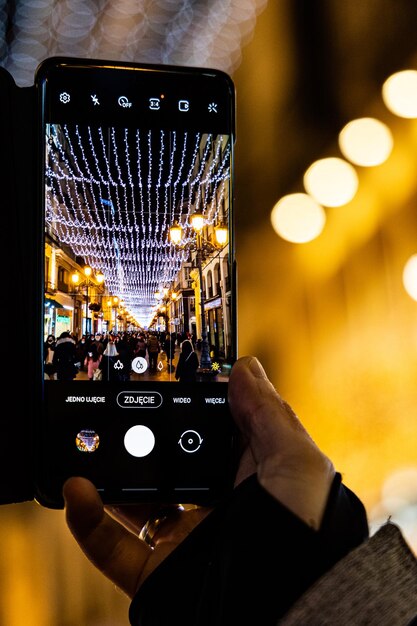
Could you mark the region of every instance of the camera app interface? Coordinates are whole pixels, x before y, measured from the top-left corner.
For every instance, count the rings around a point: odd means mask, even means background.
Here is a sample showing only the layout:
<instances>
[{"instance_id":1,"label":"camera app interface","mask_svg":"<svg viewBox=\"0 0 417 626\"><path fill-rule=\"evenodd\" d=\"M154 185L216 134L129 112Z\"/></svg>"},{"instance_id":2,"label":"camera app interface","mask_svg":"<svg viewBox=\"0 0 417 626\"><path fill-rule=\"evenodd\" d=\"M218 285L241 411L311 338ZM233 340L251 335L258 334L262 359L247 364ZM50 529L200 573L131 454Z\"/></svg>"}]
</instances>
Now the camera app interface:
<instances>
[{"instance_id":1,"label":"camera app interface","mask_svg":"<svg viewBox=\"0 0 417 626\"><path fill-rule=\"evenodd\" d=\"M180 73L141 72L71 67L52 73L42 83L44 111L44 249L43 356L44 416L48 442L54 440L43 460L49 483L58 494L64 477L75 473L91 477L102 492L144 492L169 498L172 492L208 494L223 487L230 458L232 423L227 404L227 382L235 356L235 324L233 282L232 193L233 139L230 86L202 75L184 76Z\"/></svg>"},{"instance_id":2,"label":"camera app interface","mask_svg":"<svg viewBox=\"0 0 417 626\"><path fill-rule=\"evenodd\" d=\"M53 109L62 121L46 124L45 151L45 241L44 374L47 381L164 381L189 383L227 381L234 354L232 309L230 239L231 135L217 132L218 118L226 115L215 93L208 92L205 101L159 91L133 95L86 88L80 94L64 84L53 92ZM88 107L87 122L77 123L74 99ZM202 130L197 129L192 110L204 107L205 123ZM116 125L105 124L109 109L105 102L111 102L118 120ZM180 128L160 124L164 119L179 120ZM165 118L157 117L162 110Z\"/></svg>"}]
</instances>

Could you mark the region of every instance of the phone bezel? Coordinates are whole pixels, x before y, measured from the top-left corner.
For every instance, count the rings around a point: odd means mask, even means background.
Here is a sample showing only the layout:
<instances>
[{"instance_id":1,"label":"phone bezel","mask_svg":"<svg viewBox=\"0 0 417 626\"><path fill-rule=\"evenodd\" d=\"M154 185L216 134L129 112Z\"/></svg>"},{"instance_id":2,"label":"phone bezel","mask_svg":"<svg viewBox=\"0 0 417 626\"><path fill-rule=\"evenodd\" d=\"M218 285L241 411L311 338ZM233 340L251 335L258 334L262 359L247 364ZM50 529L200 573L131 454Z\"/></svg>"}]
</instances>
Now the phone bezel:
<instances>
[{"instance_id":1,"label":"phone bezel","mask_svg":"<svg viewBox=\"0 0 417 626\"><path fill-rule=\"evenodd\" d=\"M45 114L43 86L51 71L58 71L59 68L105 69L128 70L136 71L180 74L189 77L207 75L215 76L225 81L229 90L230 114L230 131L232 152L231 159L231 176L230 189L231 193L230 202L232 206L234 201L233 172L234 162L233 151L235 139L235 94L233 82L229 76L222 71L205 68L154 64L126 63L105 60L83 59L72 57L52 57L42 62L36 71L35 80L35 86L38 96L39 127L38 132L38 172L42 172L38 179L38 223L42 224L42 234L44 230L44 213L43 209L44 199L44 171L43 147L45 142L44 133L46 118ZM231 301L233 344L234 352L233 361L237 358L236 266L235 256L234 225L234 211L230 208L229 241L231 260ZM35 499L41 504L50 508L63 508L62 496L57 494L52 498L48 495L47 480L44 475L40 480L38 472L35 482ZM232 484L233 479L234 457L233 453L235 445L236 434L229 419L231 454L230 470L225 478L229 488ZM43 337L40 337L39 346L39 368L40 388L44 386L43 379ZM40 253L38 260L39 276L41 277L42 291L45 282L43 254ZM121 502L118 495L116 500L111 497L108 503L118 504L131 501L137 501L137 496L128 497ZM37 327L42 328L43 310L43 297L38 308L39 323ZM198 499L198 494L191 494L193 502ZM37 445L37 452L41 454L41 446ZM170 499L169 494L164 494L166 498ZM40 460L38 456L37 465L39 466ZM39 246L40 252L43 246ZM174 384L169 381L168 385Z\"/></svg>"}]
</instances>

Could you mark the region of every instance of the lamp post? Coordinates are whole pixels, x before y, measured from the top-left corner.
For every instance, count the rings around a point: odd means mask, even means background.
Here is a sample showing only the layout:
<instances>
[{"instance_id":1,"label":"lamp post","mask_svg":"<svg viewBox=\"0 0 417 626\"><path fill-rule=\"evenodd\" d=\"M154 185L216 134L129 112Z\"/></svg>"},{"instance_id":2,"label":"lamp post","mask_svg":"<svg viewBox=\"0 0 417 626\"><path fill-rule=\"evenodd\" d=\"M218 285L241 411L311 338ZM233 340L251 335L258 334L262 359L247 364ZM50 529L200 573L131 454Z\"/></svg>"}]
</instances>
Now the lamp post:
<instances>
[{"instance_id":1,"label":"lamp post","mask_svg":"<svg viewBox=\"0 0 417 626\"><path fill-rule=\"evenodd\" d=\"M74 287L73 298L74 298L73 321L73 331L74 333L76 329L75 327L76 307L76 299L77 293L76 288L78 285L80 278L80 277L79 273L75 271L71 276L71 281Z\"/></svg>"},{"instance_id":2,"label":"lamp post","mask_svg":"<svg viewBox=\"0 0 417 626\"><path fill-rule=\"evenodd\" d=\"M107 300L107 306L109 307L110 311L110 321L112 321L111 318L111 314L114 310L114 324L113 328L114 332L117 332L117 312L119 304L119 300L118 296L113 296ZM122 302L121 300L120 303Z\"/></svg>"},{"instance_id":3,"label":"lamp post","mask_svg":"<svg viewBox=\"0 0 417 626\"><path fill-rule=\"evenodd\" d=\"M210 354L207 331L207 327L205 311L205 298L203 280L203 270L202 266L203 260L202 231L204 224L203 215L194 213L191 218L191 222L196 234L196 261L199 277L200 297L201 319L201 330L202 340L200 362L200 367L203 369L210 369L212 364Z\"/></svg>"},{"instance_id":4,"label":"lamp post","mask_svg":"<svg viewBox=\"0 0 417 626\"><path fill-rule=\"evenodd\" d=\"M91 278L93 274L93 270L90 266L86 265L84 268L84 273L85 279L80 283L80 275L76 270L71 276L71 280L74 287L79 289L85 287L86 291L85 306L85 323L84 334L91 332L91 328L88 327L88 319L89 321L88 313L89 301L90 291L89 293L90 284L94 284ZM104 283L105 277L100 271L95 274L95 279L96 283L100 286ZM75 317L75 293L74 295L74 319ZM74 321L75 324L75 318Z\"/></svg>"},{"instance_id":5,"label":"lamp post","mask_svg":"<svg viewBox=\"0 0 417 626\"><path fill-rule=\"evenodd\" d=\"M157 290L155 293L155 297L158 301L158 304L162 302L164 306L160 310L165 313L165 318L166 332L170 333L170 321L169 308L172 302L175 302L178 296L176 292L165 287L161 291Z\"/></svg>"},{"instance_id":6,"label":"lamp post","mask_svg":"<svg viewBox=\"0 0 417 626\"><path fill-rule=\"evenodd\" d=\"M172 372L174 370L173 361L175 354L175 344L173 345L170 326L170 306L176 301L178 294L173 290L165 286L161 291L159 290L155 291L155 296L159 303L163 303L163 306L159 306L159 311L164 312L165 322L165 338L163 348L165 350L167 361L167 368L168 372Z\"/></svg>"},{"instance_id":7,"label":"lamp post","mask_svg":"<svg viewBox=\"0 0 417 626\"><path fill-rule=\"evenodd\" d=\"M121 331L124 331L125 329L126 312L125 307L125 301L122 299L118 299L118 306L116 319L120 321L121 323L117 325L117 331L119 331L119 326Z\"/></svg>"},{"instance_id":8,"label":"lamp post","mask_svg":"<svg viewBox=\"0 0 417 626\"><path fill-rule=\"evenodd\" d=\"M111 325L112 319L112 301L110 297L107 301L107 306L109 318L109 326ZM108 329L109 331L109 328Z\"/></svg>"},{"instance_id":9,"label":"lamp post","mask_svg":"<svg viewBox=\"0 0 417 626\"><path fill-rule=\"evenodd\" d=\"M219 223L215 228L215 235L216 243L212 243L203 237L203 230L205 223L204 216L198 212L194 212L190 218L191 225L195 235L195 240L194 244L185 244L184 248L188 246L196 251L196 263L199 279L200 305L201 313L201 336L202 340L200 360L200 368L203 370L210 370L212 365L209 346L205 310L205 296L203 282L203 263L206 252L212 252L221 248L227 243L228 237L228 232L227 228L223 223ZM182 227L175 221L170 230L170 241L175 245L180 245L182 234Z\"/></svg>"},{"instance_id":10,"label":"lamp post","mask_svg":"<svg viewBox=\"0 0 417 626\"><path fill-rule=\"evenodd\" d=\"M78 336L77 330L78 328L76 324L76 319L77 315L76 310L76 302L77 302L76 298L77 294L75 290L72 295L73 295L73 318L72 331L74 335L74 336ZM74 277L74 273L71 277L71 281L73 275Z\"/></svg>"},{"instance_id":11,"label":"lamp post","mask_svg":"<svg viewBox=\"0 0 417 626\"><path fill-rule=\"evenodd\" d=\"M92 275L92 270L90 266L85 266L84 271L86 278L85 282L86 290L85 313L85 334L90 333L91 333L91 328L89 328L88 317L89 292L90 279L91 273Z\"/></svg>"}]
</instances>

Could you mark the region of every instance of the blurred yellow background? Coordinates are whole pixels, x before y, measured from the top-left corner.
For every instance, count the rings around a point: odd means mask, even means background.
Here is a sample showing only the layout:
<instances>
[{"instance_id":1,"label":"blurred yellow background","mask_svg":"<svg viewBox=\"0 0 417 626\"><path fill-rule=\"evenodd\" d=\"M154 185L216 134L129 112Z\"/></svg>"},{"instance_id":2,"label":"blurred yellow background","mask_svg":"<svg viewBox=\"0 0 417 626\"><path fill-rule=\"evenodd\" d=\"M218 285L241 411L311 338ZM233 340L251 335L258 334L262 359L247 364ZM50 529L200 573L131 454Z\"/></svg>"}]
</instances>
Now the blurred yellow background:
<instances>
[{"instance_id":1,"label":"blurred yellow background","mask_svg":"<svg viewBox=\"0 0 417 626\"><path fill-rule=\"evenodd\" d=\"M407 260L417 252L417 120L397 117L383 103L381 92L384 80L395 71L417 68L416 7L415 1L363 0L319 0L240 2L240 23L235 8L230 29L214 41L212 56L203 62L221 67L233 75L237 90L237 129L235 182L239 303L239 354L256 354L282 396L291 404L304 424L366 506L372 531L390 515L400 524L412 548L417 551L417 304L404 289L402 273ZM116 626L128 624L128 600L93 569L70 536L61 511L48 511L33 503L0 506L1 559L0 564L0 626ZM370 115L386 123L394 139L393 149L387 161L373 168L356 167L359 183L354 199L341 207L326 208L326 223L321 235L306 244L293 244L276 234L269 219L274 204L285 194L303 192L303 174L313 161L330 156L341 157L337 134L348 121ZM101 23L100 40L95 29L90 45L57 33L58 14L52 22L55 47L43 46L37 58L58 52L126 58L121 31L103 40L105 29L111 34L112 18L109 7L106 22L100 12L93 14ZM2 64L17 74L20 67L9 46ZM213 27L214 15L201 11L202 32ZM122 21L127 34L137 27L138 17ZM56 2L54 11L62 4L62 17L71 10L71 2ZM139 34L133 61L152 60L141 56ZM234 3L217 0L217 14ZM187 56L173 58L186 64Z\"/></svg>"},{"instance_id":2,"label":"blurred yellow background","mask_svg":"<svg viewBox=\"0 0 417 626\"><path fill-rule=\"evenodd\" d=\"M237 245L239 285L239 354L254 353L261 359L271 379L342 474L347 483L366 503L372 530L390 515L401 521L410 543L417 551L417 304L405 290L402 275L405 264L417 250L417 121L396 116L383 104L382 85L393 72L417 67L417 40L408 34L405 15L394 19L394 7L387 2L351 3L320 2L295 18L287 3L270 3L257 20L254 39L243 52L243 62L235 74L238 97L238 129L236 187ZM274 204L285 194L304 192L303 174L314 161L328 157L343 157L338 144L338 134L350 120L370 116L382 121L391 131L394 146L387 160L377 167L356 167L359 184L355 197L343 206L326 208L326 224L321 234L309 243L293 244L276 235L269 217ZM294 43L294 30L305 37L304 45ZM387 44L396 40L403 53ZM246 213L239 227L241 206ZM401 9L411 8L411 3L404 3Z\"/></svg>"}]
</instances>

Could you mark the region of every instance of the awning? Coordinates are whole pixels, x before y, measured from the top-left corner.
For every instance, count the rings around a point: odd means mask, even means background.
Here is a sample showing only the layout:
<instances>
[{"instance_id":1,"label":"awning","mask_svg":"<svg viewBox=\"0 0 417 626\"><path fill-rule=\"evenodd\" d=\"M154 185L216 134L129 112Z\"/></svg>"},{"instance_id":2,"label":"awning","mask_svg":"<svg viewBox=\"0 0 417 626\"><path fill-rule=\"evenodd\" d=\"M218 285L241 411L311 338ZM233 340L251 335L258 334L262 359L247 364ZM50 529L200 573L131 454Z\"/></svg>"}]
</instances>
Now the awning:
<instances>
[{"instance_id":1,"label":"awning","mask_svg":"<svg viewBox=\"0 0 417 626\"><path fill-rule=\"evenodd\" d=\"M46 297L45 300L45 306L57 308L64 308L64 305L60 303L56 300L55 299Z\"/></svg>"}]
</instances>

